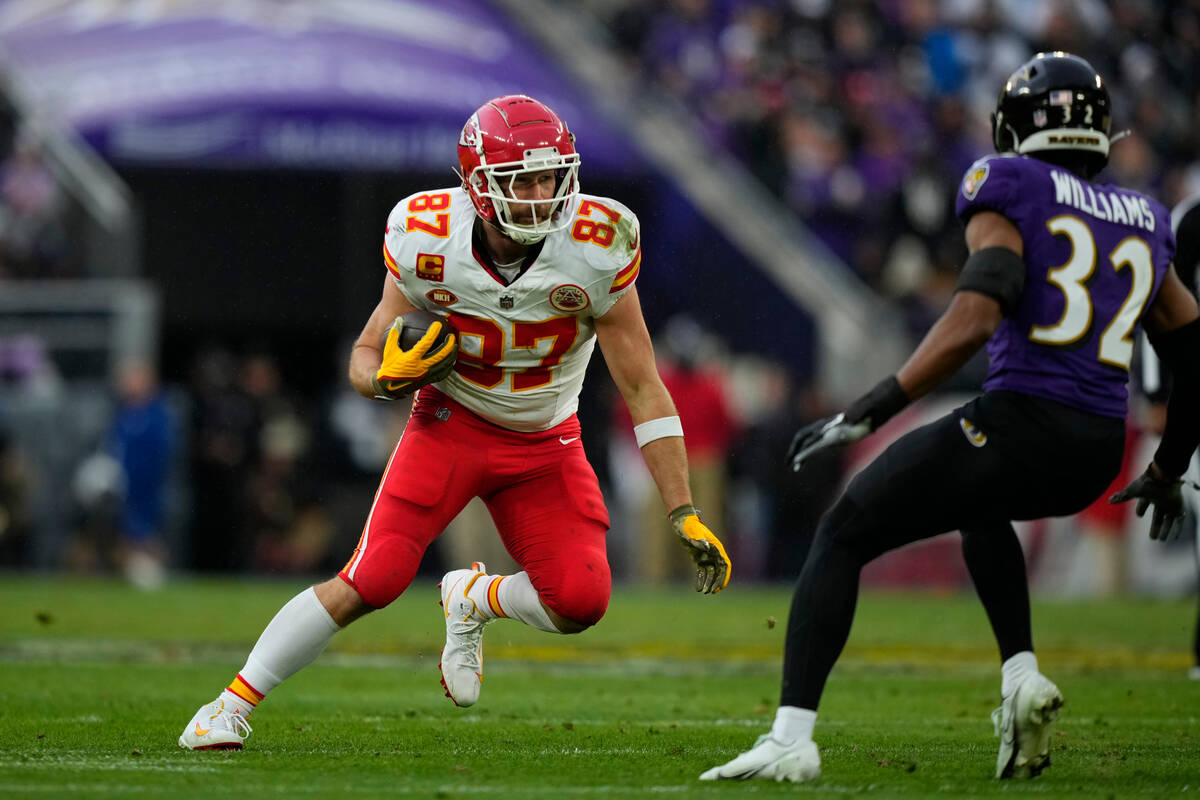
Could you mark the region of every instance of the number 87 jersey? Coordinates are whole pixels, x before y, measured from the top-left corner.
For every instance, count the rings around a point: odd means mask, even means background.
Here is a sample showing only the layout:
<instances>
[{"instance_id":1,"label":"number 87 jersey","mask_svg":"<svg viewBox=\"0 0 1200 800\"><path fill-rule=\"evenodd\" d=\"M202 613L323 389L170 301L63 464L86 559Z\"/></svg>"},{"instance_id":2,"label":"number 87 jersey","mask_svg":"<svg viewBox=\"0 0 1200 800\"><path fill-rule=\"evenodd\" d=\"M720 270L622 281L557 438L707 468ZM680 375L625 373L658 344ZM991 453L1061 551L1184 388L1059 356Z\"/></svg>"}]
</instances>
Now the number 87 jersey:
<instances>
[{"instance_id":1,"label":"number 87 jersey","mask_svg":"<svg viewBox=\"0 0 1200 800\"><path fill-rule=\"evenodd\" d=\"M1017 308L1002 321L988 344L990 364L985 390L1007 389L1040 396L1100 415L1125 418L1128 398L1127 380L1132 357L1135 330L1157 294L1174 255L1174 241L1166 208L1142 194L1115 186L1089 182L1058 166L1026 156L1005 155L984 157L967 171L957 196L957 213L965 224L975 211L988 210L1002 214L1018 228L1024 242L1025 282Z\"/></svg>"},{"instance_id":2,"label":"number 87 jersey","mask_svg":"<svg viewBox=\"0 0 1200 800\"><path fill-rule=\"evenodd\" d=\"M436 387L489 422L517 431L541 431L555 426L577 411L579 390L595 343L594 319L604 315L634 284L642 263L638 219L625 205L610 199L581 194L560 213L569 215L570 223L530 248L524 271L509 284L492 266L473 230L477 217L469 195L459 187L415 194L399 202L389 215L383 250L385 265L402 293L415 307L449 315L461 338L456 370Z\"/></svg>"}]
</instances>

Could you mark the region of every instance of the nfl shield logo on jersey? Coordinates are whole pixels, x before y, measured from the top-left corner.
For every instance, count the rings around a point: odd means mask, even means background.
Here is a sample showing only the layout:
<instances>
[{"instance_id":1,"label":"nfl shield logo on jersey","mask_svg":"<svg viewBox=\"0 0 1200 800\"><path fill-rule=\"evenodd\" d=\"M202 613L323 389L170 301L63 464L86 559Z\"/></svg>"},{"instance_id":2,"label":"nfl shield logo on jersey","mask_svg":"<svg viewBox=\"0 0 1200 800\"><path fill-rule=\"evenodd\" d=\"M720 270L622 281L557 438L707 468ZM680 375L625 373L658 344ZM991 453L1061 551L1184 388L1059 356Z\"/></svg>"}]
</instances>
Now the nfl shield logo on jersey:
<instances>
[{"instance_id":1,"label":"nfl shield logo on jersey","mask_svg":"<svg viewBox=\"0 0 1200 800\"><path fill-rule=\"evenodd\" d=\"M567 312L577 312L587 307L591 301L585 290L578 286L571 284L557 286L550 294L550 303L557 310Z\"/></svg>"},{"instance_id":2,"label":"nfl shield logo on jersey","mask_svg":"<svg viewBox=\"0 0 1200 800\"><path fill-rule=\"evenodd\" d=\"M500 295L499 302L499 306L501 309L508 310L514 308L515 299L513 295L509 294Z\"/></svg>"}]
</instances>

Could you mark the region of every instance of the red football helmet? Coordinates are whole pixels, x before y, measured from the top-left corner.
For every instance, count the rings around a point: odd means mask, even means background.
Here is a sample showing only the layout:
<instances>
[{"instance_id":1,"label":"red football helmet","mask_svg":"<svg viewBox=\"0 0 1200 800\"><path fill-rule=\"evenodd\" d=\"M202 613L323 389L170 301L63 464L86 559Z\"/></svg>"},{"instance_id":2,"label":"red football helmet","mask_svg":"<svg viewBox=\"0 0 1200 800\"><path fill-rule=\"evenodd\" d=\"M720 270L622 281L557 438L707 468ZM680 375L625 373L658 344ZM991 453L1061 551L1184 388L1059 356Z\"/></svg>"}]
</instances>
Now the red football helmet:
<instances>
[{"instance_id":1,"label":"red football helmet","mask_svg":"<svg viewBox=\"0 0 1200 800\"><path fill-rule=\"evenodd\" d=\"M580 159L574 148L574 138L563 121L546 105L526 95L508 95L490 100L474 112L463 127L458 145L461 174L478 215L496 225L510 238L521 244L533 244L570 223L568 215L563 212L579 192L578 171ZM538 202L514 200L510 187L517 175L553 170L556 174L556 190L552 199ZM533 211L532 222L518 225L512 213L512 204L529 205Z\"/></svg>"}]
</instances>

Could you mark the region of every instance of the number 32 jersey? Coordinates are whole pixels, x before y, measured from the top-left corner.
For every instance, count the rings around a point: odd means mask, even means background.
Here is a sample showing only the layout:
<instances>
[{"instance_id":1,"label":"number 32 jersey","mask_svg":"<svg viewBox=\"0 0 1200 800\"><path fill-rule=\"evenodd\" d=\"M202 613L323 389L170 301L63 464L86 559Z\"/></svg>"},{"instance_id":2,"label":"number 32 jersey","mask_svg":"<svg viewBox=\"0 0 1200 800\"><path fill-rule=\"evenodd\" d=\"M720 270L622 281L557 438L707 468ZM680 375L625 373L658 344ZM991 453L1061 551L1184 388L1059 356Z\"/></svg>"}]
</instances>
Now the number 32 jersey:
<instances>
[{"instance_id":1,"label":"number 32 jersey","mask_svg":"<svg viewBox=\"0 0 1200 800\"><path fill-rule=\"evenodd\" d=\"M1087 182L1062 167L1024 156L1000 155L980 159L967 171L957 196L957 212L964 224L975 211L990 210L1002 214L1018 228L1024 242L1025 283L1016 311L1005 317L987 345L990 364L985 390L1008 389L1047 398L1099 415L1125 418L1128 396L1127 383L1136 328L1160 288L1174 253L1174 240L1166 207L1139 193L1114 186Z\"/></svg>"},{"instance_id":2,"label":"number 32 jersey","mask_svg":"<svg viewBox=\"0 0 1200 800\"><path fill-rule=\"evenodd\" d=\"M455 371L436 387L489 422L517 431L540 431L556 426L575 412L586 368L595 344L594 319L604 315L635 284L641 261L638 219L627 207L611 199L581 194L564 212L572 220L565 229L547 235L533 262L507 286L472 243L476 214L468 194L458 187L417 194L400 201L389 215L383 250L385 265L405 297L418 308L449 315L461 339Z\"/></svg>"}]
</instances>

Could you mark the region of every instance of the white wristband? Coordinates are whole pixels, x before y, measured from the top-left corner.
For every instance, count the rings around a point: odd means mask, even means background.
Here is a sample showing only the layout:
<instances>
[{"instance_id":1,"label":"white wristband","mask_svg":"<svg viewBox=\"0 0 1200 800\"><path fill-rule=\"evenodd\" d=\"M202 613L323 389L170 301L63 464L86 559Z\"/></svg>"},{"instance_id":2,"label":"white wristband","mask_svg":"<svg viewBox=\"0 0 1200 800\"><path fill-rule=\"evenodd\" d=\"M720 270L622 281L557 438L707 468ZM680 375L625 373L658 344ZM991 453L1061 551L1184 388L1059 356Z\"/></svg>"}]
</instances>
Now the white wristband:
<instances>
[{"instance_id":1,"label":"white wristband","mask_svg":"<svg viewBox=\"0 0 1200 800\"><path fill-rule=\"evenodd\" d=\"M642 423L634 427L635 438L640 449L654 440L669 437L683 437L684 433L679 416L671 416L659 418Z\"/></svg>"}]
</instances>

